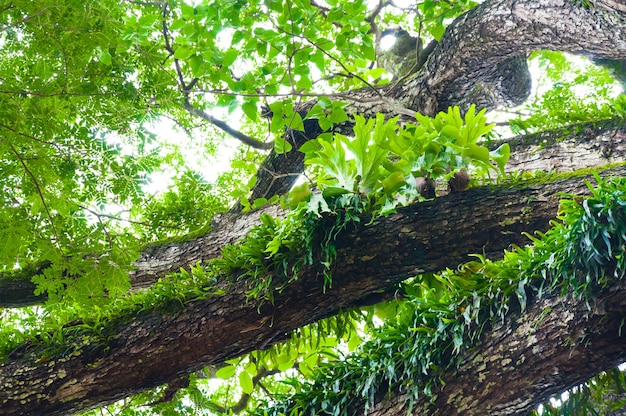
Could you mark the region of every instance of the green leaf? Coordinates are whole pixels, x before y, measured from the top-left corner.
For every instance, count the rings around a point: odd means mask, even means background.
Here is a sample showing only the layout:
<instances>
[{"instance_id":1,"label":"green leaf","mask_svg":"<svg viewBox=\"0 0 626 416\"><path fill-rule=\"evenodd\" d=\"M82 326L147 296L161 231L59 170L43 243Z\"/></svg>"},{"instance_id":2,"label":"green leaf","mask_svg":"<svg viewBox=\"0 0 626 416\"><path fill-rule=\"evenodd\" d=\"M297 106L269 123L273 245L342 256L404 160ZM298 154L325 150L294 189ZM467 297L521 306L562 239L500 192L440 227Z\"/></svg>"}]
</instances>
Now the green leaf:
<instances>
[{"instance_id":1,"label":"green leaf","mask_svg":"<svg viewBox=\"0 0 626 416\"><path fill-rule=\"evenodd\" d=\"M243 392L247 394L251 394L252 393L254 389L254 385L252 379L252 378L248 372L244 371L239 374L239 382Z\"/></svg>"},{"instance_id":2,"label":"green leaf","mask_svg":"<svg viewBox=\"0 0 626 416\"><path fill-rule=\"evenodd\" d=\"M193 53L193 50L187 46L184 45L177 48L174 54L174 58L181 60L185 60L190 57Z\"/></svg>"},{"instance_id":3,"label":"green leaf","mask_svg":"<svg viewBox=\"0 0 626 416\"><path fill-rule=\"evenodd\" d=\"M288 127L294 130L304 131L304 126L302 118L299 113L295 112L289 117L288 118Z\"/></svg>"},{"instance_id":4,"label":"green leaf","mask_svg":"<svg viewBox=\"0 0 626 416\"><path fill-rule=\"evenodd\" d=\"M448 125L444 125L440 131L441 134L450 139L456 140L456 139L460 138L461 134L460 129L455 126L447 124Z\"/></svg>"},{"instance_id":5,"label":"green leaf","mask_svg":"<svg viewBox=\"0 0 626 416\"><path fill-rule=\"evenodd\" d=\"M289 206L293 209L303 201L308 201L312 193L308 182L303 182L303 183L294 187L289 193Z\"/></svg>"},{"instance_id":6,"label":"green leaf","mask_svg":"<svg viewBox=\"0 0 626 416\"><path fill-rule=\"evenodd\" d=\"M348 120L349 118L347 114L343 108L333 106L333 109L329 117L332 122L336 124L341 123Z\"/></svg>"},{"instance_id":7,"label":"green leaf","mask_svg":"<svg viewBox=\"0 0 626 416\"><path fill-rule=\"evenodd\" d=\"M445 28L446 27L441 24L437 24L439 25L431 26L429 29L430 34L432 35L435 40L440 41L443 36L445 33Z\"/></svg>"},{"instance_id":8,"label":"green leaf","mask_svg":"<svg viewBox=\"0 0 626 416\"><path fill-rule=\"evenodd\" d=\"M500 171L500 172L504 173L504 168L510 157L510 147L508 143L504 143L496 149L490 152L491 159L495 161Z\"/></svg>"},{"instance_id":9,"label":"green leaf","mask_svg":"<svg viewBox=\"0 0 626 416\"><path fill-rule=\"evenodd\" d=\"M107 50L102 50L99 55L98 57L99 61L106 65L110 66L112 62L112 58L110 52Z\"/></svg>"},{"instance_id":10,"label":"green leaf","mask_svg":"<svg viewBox=\"0 0 626 416\"><path fill-rule=\"evenodd\" d=\"M276 137L274 141L274 148L277 153L286 153L291 151L292 149L292 145L281 137Z\"/></svg>"},{"instance_id":11,"label":"green leaf","mask_svg":"<svg viewBox=\"0 0 626 416\"><path fill-rule=\"evenodd\" d=\"M485 163L489 163L490 157L489 150L485 147L470 143L466 150L465 149L464 155L468 157Z\"/></svg>"},{"instance_id":12,"label":"green leaf","mask_svg":"<svg viewBox=\"0 0 626 416\"><path fill-rule=\"evenodd\" d=\"M248 99L243 102L242 107L244 114L254 122L258 121L258 108L256 102Z\"/></svg>"},{"instance_id":13,"label":"green leaf","mask_svg":"<svg viewBox=\"0 0 626 416\"><path fill-rule=\"evenodd\" d=\"M322 196L326 199L331 199L350 193L351 191L345 188L336 187L328 186L330 187L325 187L322 192Z\"/></svg>"},{"instance_id":14,"label":"green leaf","mask_svg":"<svg viewBox=\"0 0 626 416\"><path fill-rule=\"evenodd\" d=\"M235 61L239 55L239 51L236 49L232 48L230 49L224 53L222 62L222 66L226 67L230 67Z\"/></svg>"},{"instance_id":15,"label":"green leaf","mask_svg":"<svg viewBox=\"0 0 626 416\"><path fill-rule=\"evenodd\" d=\"M235 373L236 371L236 367L232 365L227 365L217 370L215 374L218 378L226 380L231 378Z\"/></svg>"},{"instance_id":16,"label":"green leaf","mask_svg":"<svg viewBox=\"0 0 626 416\"><path fill-rule=\"evenodd\" d=\"M391 195L403 186L406 185L406 181L404 175L401 171L395 171L386 177L382 182L383 187L386 194Z\"/></svg>"},{"instance_id":17,"label":"green leaf","mask_svg":"<svg viewBox=\"0 0 626 416\"><path fill-rule=\"evenodd\" d=\"M202 57L198 55L194 55L189 59L189 63L191 70L192 68L192 73L194 77L199 77L203 75L204 73L204 69L203 65L204 61Z\"/></svg>"}]
</instances>

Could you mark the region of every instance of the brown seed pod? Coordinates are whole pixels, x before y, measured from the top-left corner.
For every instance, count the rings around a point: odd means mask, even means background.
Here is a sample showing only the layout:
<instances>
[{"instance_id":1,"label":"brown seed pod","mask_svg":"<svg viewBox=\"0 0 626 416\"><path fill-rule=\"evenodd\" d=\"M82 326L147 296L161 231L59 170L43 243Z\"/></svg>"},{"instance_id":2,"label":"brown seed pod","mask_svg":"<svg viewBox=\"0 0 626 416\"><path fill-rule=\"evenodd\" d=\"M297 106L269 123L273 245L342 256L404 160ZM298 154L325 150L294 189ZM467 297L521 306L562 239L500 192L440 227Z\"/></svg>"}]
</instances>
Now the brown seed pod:
<instances>
[{"instance_id":1,"label":"brown seed pod","mask_svg":"<svg viewBox=\"0 0 626 416\"><path fill-rule=\"evenodd\" d=\"M419 192L422 197L426 198L434 198L435 196L436 184L434 180L430 178L418 177L416 180L416 185Z\"/></svg>"},{"instance_id":2,"label":"brown seed pod","mask_svg":"<svg viewBox=\"0 0 626 416\"><path fill-rule=\"evenodd\" d=\"M453 177L448 181L449 188L451 192L455 192L462 191L467 189L470 181L470 177L466 170L462 169L455 173Z\"/></svg>"}]
</instances>

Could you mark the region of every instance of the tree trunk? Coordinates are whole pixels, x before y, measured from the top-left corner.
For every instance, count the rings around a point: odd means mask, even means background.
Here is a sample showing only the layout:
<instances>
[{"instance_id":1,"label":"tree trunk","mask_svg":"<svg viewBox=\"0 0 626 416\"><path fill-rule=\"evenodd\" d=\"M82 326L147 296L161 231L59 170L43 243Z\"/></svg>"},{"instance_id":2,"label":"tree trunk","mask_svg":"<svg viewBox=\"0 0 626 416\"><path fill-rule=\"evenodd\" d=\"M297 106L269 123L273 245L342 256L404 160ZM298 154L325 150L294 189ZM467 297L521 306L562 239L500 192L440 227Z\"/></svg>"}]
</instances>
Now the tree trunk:
<instances>
[{"instance_id":1,"label":"tree trunk","mask_svg":"<svg viewBox=\"0 0 626 416\"><path fill-rule=\"evenodd\" d=\"M0 367L0 415L62 414L92 408L167 382L211 364L216 364L256 349L262 349L285 338L290 331L365 301L369 295L417 274L455 266L468 260L471 253L497 254L512 244L523 244L528 241L519 233L545 229L556 214L560 192L587 193L584 181L592 178L573 177L549 183L510 187L496 186L477 188L409 206L385 218L381 218L366 227L367 219L341 235L336 242L337 258L333 265L333 285L324 292L320 270L314 267L302 271L297 280L276 296L274 305L265 304L257 311L258 304L245 301L246 282L241 280L226 286L226 294L188 303L178 310L166 309L143 313L104 331L102 339L67 350L60 357L35 358L27 346L13 353L13 360ZM626 166L604 171L605 175L624 176Z\"/></svg>"}]
</instances>

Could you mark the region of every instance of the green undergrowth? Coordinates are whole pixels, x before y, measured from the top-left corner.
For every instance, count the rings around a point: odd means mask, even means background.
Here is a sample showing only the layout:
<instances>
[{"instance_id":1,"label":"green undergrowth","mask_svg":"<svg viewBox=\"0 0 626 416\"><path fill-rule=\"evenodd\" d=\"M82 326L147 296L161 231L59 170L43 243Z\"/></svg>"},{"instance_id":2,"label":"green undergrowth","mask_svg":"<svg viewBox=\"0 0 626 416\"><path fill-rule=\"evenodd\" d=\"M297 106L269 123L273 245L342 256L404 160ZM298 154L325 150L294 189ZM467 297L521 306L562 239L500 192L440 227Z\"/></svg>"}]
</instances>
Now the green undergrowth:
<instances>
[{"instance_id":1,"label":"green undergrowth","mask_svg":"<svg viewBox=\"0 0 626 416\"><path fill-rule=\"evenodd\" d=\"M526 310L530 298L540 298L548 293L586 298L591 304L595 293L615 281L623 278L626 270L626 178L615 178L604 181L597 177L598 187L590 187L592 196L584 199L571 194L562 201L559 215L548 232L531 238L532 245L514 248L506 252L503 260L493 262L478 256L478 260L465 265L458 271L446 270L429 280L415 279L414 283L407 283L407 296L398 306L396 318L387 321L361 349L339 361L322 364L309 381L296 378L288 380L295 392L258 408L257 414L271 415L288 414L317 414L350 415L360 413L372 406L379 394L387 392L408 394L411 404L423 395L433 397L433 391L441 385L441 376L445 371L460 366L462 355L492 323L504 320L511 309Z\"/></svg>"},{"instance_id":2,"label":"green undergrowth","mask_svg":"<svg viewBox=\"0 0 626 416\"><path fill-rule=\"evenodd\" d=\"M421 198L413 185L415 175L426 174L445 179L455 171L449 168L474 168L478 174L487 175L489 166L498 172L504 164L506 151L491 153L475 143L478 137L488 131L482 113L461 117L456 109L428 125L429 119L423 118L421 127L408 126L408 130L401 128L393 121L356 119L355 138L351 141L344 136L338 140L345 148L328 143L310 147L306 162L319 168L318 184L321 194L312 193L307 184L295 189L284 203L292 209L283 220L263 214L260 221L239 244L226 246L221 257L162 278L147 290L117 297L107 304L86 309L76 304L48 305L44 313L38 308L24 308L13 314L5 314L0 332L0 358L15 359L25 354L34 355L43 361L56 357L76 353L88 345L106 349L120 326L146 313L169 313L182 309L188 302L199 301L224 294L241 281L245 281L248 301L260 307L264 302L274 302L276 295L296 279L304 266L319 267L325 287L332 285L331 267L335 257L334 241L339 233L368 217L388 214L397 207ZM552 177L520 177L513 181L547 181ZM346 148L353 152L352 156L346 156Z\"/></svg>"}]
</instances>

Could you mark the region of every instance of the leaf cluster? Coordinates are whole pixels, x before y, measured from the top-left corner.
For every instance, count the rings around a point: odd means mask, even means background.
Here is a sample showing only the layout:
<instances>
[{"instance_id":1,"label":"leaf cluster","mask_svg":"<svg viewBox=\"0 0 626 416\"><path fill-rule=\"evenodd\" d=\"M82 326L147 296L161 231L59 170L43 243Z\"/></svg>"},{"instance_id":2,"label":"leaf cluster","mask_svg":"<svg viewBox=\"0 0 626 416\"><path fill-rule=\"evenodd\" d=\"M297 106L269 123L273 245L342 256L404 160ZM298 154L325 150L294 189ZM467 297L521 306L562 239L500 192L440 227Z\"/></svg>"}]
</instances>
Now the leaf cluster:
<instances>
[{"instance_id":1,"label":"leaf cluster","mask_svg":"<svg viewBox=\"0 0 626 416\"><path fill-rule=\"evenodd\" d=\"M523 133L530 133L538 131L557 128L579 122L594 121L613 118L623 118L626 114L626 95L616 93L621 89L608 69L579 59L575 60L562 52L546 51L542 51L532 54L530 62L538 66L537 70L544 74L540 79L540 84L537 91L521 109L522 115L509 121L510 126L514 134Z\"/></svg>"},{"instance_id":2,"label":"leaf cluster","mask_svg":"<svg viewBox=\"0 0 626 416\"><path fill-rule=\"evenodd\" d=\"M313 210L320 209L325 212L324 200L350 194L368 201L368 209L389 211L402 197L406 202L416 197L415 183L417 178L448 181L458 170L469 169L474 177L489 176L492 169L502 175L511 151L506 144L491 152L478 141L494 127L486 123L485 111L476 112L473 105L463 117L456 106L432 118L417 114L418 125L409 123L401 127L396 117L386 121L381 113L374 120L355 115L354 138L337 133L323 135L304 144L300 149L305 155L305 163L316 172L316 187L321 190L322 199L308 191L307 183L295 189L290 196L292 205L309 198Z\"/></svg>"}]
</instances>

